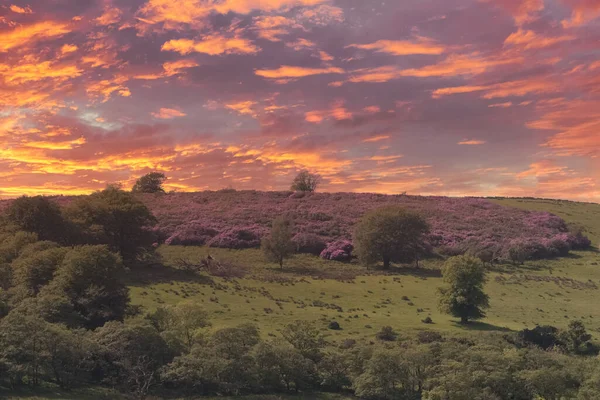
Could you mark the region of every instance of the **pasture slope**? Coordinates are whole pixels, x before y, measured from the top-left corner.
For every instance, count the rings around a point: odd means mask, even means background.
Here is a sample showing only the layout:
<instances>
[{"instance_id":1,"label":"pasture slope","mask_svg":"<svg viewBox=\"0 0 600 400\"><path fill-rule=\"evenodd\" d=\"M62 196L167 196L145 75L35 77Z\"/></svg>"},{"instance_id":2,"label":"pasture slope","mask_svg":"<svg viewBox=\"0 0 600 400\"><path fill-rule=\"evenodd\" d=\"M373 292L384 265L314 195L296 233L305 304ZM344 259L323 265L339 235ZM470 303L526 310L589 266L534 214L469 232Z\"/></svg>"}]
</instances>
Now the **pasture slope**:
<instances>
[{"instance_id":1,"label":"pasture slope","mask_svg":"<svg viewBox=\"0 0 600 400\"><path fill-rule=\"evenodd\" d=\"M211 315L212 330L250 321L256 323L265 337L276 336L284 325L299 319L316 321L333 347L346 339L370 341L382 326L389 325L402 335L425 329L441 331L448 335L465 335L478 334L482 331L512 331L543 324L565 327L571 319L581 319L596 338L600 337L600 257L596 247L588 251L578 251L565 258L527 262L522 267L506 264L490 267L486 289L491 305L486 319L466 327L460 325L452 318L437 311L436 290L442 284L439 270L442 259L426 259L419 269L399 265L390 272L367 271L355 262L349 264L323 260L315 256L302 254L288 261L282 271L277 265L265 262L259 249L233 249L161 245L158 250L162 264L133 270L129 275L132 303L149 312L159 306L189 300L202 303ZM489 201L505 207L491 209L504 213L514 209L550 212L574 223L582 225L595 247L600 243L600 205L550 200L498 198ZM188 215L199 210L169 208L165 200L145 199L159 218L161 228L174 233ZM217 260L238 266L232 271L225 271L232 277L221 277L204 273L191 273L180 269L184 265L197 263L209 253ZM25 393L10 398L31 399L118 398L116 393L51 393L43 397L30 397ZM251 203L248 208L238 207L232 221L253 220ZM325 400L339 400L347 397L323 394L313 398ZM329 322L336 320L343 329L335 331L327 329ZM258 396L262 400L284 400L287 396ZM344 201L339 214L347 216L349 205ZM429 315L434 324L426 324L421 321ZM208 207L200 196L198 204ZM337 209L329 209L329 213L334 217Z\"/></svg>"},{"instance_id":2,"label":"pasture slope","mask_svg":"<svg viewBox=\"0 0 600 400\"><path fill-rule=\"evenodd\" d=\"M595 250L574 252L567 258L527 262L524 266L500 265L490 269L486 289L491 299L491 307L485 320L468 328L457 325L453 319L437 311L436 289L441 285L440 268L442 259L426 259L419 270L400 265L390 273L367 271L354 262L349 264L326 261L310 255L298 255L287 262L283 271L274 264L265 263L259 249L234 250L196 246L162 246L158 249L165 267L141 271L130 285L133 302L149 310L163 304L173 304L183 300L199 301L211 312L214 328L237 325L240 321L253 321L259 325L264 335L274 335L284 325L298 319L313 320L320 324L333 345L347 339L370 339L381 326L390 325L400 332L427 329L464 333L468 330L517 330L543 323L564 327L570 319L582 319L592 331L600 332L600 310L595 305L600 299L600 256ZM567 221L582 224L595 245L600 241L600 205L546 200L494 199L494 203L504 206L485 211L491 214L510 215L516 208L556 213ZM203 275L187 275L177 269L184 263L197 263L208 254L220 261L226 261L241 267L245 276L231 279ZM166 206L157 206L155 200L149 204L157 213L161 226L166 227L164 215L170 215L172 223L184 213L198 213L189 209L168 211ZM249 202L247 207L233 207L239 215L245 215L249 221L256 216L251 212L258 202ZM339 213L343 216L354 212L346 200L336 200L344 204ZM326 329L331 320L339 322L343 330L333 331ZM216 207L202 197L197 197L200 207ZM422 321L428 315L435 323L426 326ZM505 218L507 225L516 223L514 218ZM380 203L387 203L388 196L378 197ZM327 214L335 216L336 209L327 209ZM228 204L236 203L233 191ZM287 207L274 205L282 213ZM473 199L463 200L467 204L473 204ZM358 209L366 208L365 204L357 204ZM311 208L324 209L313 204ZM451 221L452 216L441 217ZM531 214L516 214L526 217ZM457 202L462 199L449 199Z\"/></svg>"}]
</instances>

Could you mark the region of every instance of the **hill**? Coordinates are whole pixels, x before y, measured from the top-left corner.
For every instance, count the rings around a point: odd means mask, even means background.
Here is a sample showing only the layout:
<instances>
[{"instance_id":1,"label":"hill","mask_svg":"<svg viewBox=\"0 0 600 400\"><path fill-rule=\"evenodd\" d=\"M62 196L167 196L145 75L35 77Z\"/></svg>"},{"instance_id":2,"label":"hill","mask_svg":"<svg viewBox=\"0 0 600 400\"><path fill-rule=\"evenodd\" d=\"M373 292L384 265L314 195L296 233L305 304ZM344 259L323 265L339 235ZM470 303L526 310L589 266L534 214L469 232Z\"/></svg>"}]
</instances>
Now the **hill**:
<instances>
[{"instance_id":1,"label":"hill","mask_svg":"<svg viewBox=\"0 0 600 400\"><path fill-rule=\"evenodd\" d=\"M356 193L308 193L243 191L223 190L215 192L185 193L162 195L142 195L142 199L150 208L159 221L156 230L162 242L171 245L208 245L212 247L237 248L257 248L261 238L268 230L271 222L276 216L283 215L293 218L298 235L314 235L324 242L332 242L339 239L351 239L353 226L365 212L382 206L396 204L418 212L426 217L432 228L429 240L431 246L448 255L463 253L469 250L493 249L497 254L506 254L510 247L519 243L550 250L553 240L568 241L572 248L586 247L569 234L565 221L541 208L534 210L525 210L509 207L481 198L458 198Z\"/></svg>"}]
</instances>

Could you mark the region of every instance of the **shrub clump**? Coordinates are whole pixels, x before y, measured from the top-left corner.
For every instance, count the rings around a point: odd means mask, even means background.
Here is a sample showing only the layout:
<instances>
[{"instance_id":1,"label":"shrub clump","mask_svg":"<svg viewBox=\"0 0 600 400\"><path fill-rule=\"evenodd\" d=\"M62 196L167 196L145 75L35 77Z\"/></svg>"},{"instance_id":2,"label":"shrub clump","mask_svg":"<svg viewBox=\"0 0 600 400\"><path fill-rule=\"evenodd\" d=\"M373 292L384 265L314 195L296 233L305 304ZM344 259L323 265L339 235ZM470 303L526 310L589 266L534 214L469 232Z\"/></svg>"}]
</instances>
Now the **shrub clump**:
<instances>
[{"instance_id":1,"label":"shrub clump","mask_svg":"<svg viewBox=\"0 0 600 400\"><path fill-rule=\"evenodd\" d=\"M297 233L292 240L295 245L297 253L303 253L308 254L319 255L325 250L327 246L323 239L319 236L315 234L305 233Z\"/></svg>"},{"instance_id":2,"label":"shrub clump","mask_svg":"<svg viewBox=\"0 0 600 400\"><path fill-rule=\"evenodd\" d=\"M197 245L199 246L204 245L217 235L218 231L212 228L208 227L197 221L194 221L181 226L164 242L168 245L175 245L192 246Z\"/></svg>"},{"instance_id":3,"label":"shrub clump","mask_svg":"<svg viewBox=\"0 0 600 400\"><path fill-rule=\"evenodd\" d=\"M327 245L327 247L321 252L320 257L324 259L338 261L346 262L351 260L354 247L349 240L338 240Z\"/></svg>"},{"instance_id":4,"label":"shrub clump","mask_svg":"<svg viewBox=\"0 0 600 400\"><path fill-rule=\"evenodd\" d=\"M391 326L385 326L376 334L376 338L383 341L395 341L397 336L397 334L393 329Z\"/></svg>"},{"instance_id":5,"label":"shrub clump","mask_svg":"<svg viewBox=\"0 0 600 400\"><path fill-rule=\"evenodd\" d=\"M211 239L207 244L210 247L237 249L256 248L260 247L261 242L262 230L258 227L235 227L233 228L227 229Z\"/></svg>"},{"instance_id":6,"label":"shrub clump","mask_svg":"<svg viewBox=\"0 0 600 400\"><path fill-rule=\"evenodd\" d=\"M340 324L336 321L331 321L328 326L329 329L334 330L341 330Z\"/></svg>"}]
</instances>

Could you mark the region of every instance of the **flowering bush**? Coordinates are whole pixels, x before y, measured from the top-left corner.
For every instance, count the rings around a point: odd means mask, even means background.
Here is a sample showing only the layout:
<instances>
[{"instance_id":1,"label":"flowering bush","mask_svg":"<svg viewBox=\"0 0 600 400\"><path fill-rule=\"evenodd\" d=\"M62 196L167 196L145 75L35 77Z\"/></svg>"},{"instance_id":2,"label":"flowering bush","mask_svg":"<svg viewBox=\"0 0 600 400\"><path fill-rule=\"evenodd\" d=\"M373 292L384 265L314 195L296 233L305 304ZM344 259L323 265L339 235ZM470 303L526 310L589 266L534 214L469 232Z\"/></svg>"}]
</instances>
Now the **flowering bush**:
<instances>
[{"instance_id":1,"label":"flowering bush","mask_svg":"<svg viewBox=\"0 0 600 400\"><path fill-rule=\"evenodd\" d=\"M192 222L181 226L164 242L168 245L203 245L210 241L214 237L218 234L218 231L212 228L208 227L197 221Z\"/></svg>"},{"instance_id":2,"label":"flowering bush","mask_svg":"<svg viewBox=\"0 0 600 400\"><path fill-rule=\"evenodd\" d=\"M529 257L547 257L557 253L564 253L565 247L561 241L566 241L572 249L578 250L590 247L590 242L580 230L567 226L564 220L550 213L523 210L501 206L481 198L458 198L371 194L367 193L313 193L242 191L209 191L193 193L176 193L164 195L144 194L138 195L152 211L158 221L154 232L160 241L169 244L209 244L214 246L235 248L258 247L262 236L268 232L274 217L285 215L293 216L295 231L308 235L313 235L311 241L317 244L317 237L324 243L333 243L340 240L350 241L355 224L367 211L387 205L399 205L423 215L431 226L428 242L441 254L454 255L468 253L477 254L491 248L494 254L507 258L512 247L522 247ZM58 197L54 199L61 205L69 204L73 197ZM8 203L0 201L0 208ZM483 256L489 259L489 251Z\"/></svg>"},{"instance_id":3,"label":"flowering bush","mask_svg":"<svg viewBox=\"0 0 600 400\"><path fill-rule=\"evenodd\" d=\"M236 227L227 229L220 233L209 241L207 245L211 247L238 249L253 248L260 247L261 237L266 233L265 230L257 227Z\"/></svg>"},{"instance_id":4,"label":"flowering bush","mask_svg":"<svg viewBox=\"0 0 600 400\"><path fill-rule=\"evenodd\" d=\"M350 261L354 247L349 240L338 240L327 245L327 247L321 252L320 257L324 259L332 260L337 261Z\"/></svg>"}]
</instances>

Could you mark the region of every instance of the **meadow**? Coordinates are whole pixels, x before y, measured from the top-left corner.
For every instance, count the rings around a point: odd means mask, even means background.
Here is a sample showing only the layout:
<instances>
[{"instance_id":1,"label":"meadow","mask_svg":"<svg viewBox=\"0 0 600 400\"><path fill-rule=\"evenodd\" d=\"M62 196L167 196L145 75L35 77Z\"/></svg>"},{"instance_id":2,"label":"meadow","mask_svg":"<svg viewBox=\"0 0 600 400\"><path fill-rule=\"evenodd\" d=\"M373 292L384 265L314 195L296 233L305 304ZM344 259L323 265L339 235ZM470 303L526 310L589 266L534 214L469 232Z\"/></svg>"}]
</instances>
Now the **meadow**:
<instances>
[{"instance_id":1,"label":"meadow","mask_svg":"<svg viewBox=\"0 0 600 400\"><path fill-rule=\"evenodd\" d=\"M346 263L324 260L308 254L300 254L287 261L282 271L278 265L265 262L260 249L228 249L197 246L161 246L158 250L164 264L135 273L137 281L130 284L133 303L151 311L162 304L174 304L183 300L199 301L210 311L215 328L235 325L241 321L255 321L265 335L273 335L286 324L298 319L316 320L333 344L348 339L369 339L385 324L401 331L414 331L428 329L451 332L518 330L539 325L566 326L571 319L581 319L591 330L600 332L600 310L595 306L600 299L600 254L595 250L572 252L569 257L527 262L523 265L502 264L490 266L486 291L490 295L491 303L487 318L479 323L463 326L437 310L436 289L442 285L440 269L444 259L430 258L422 262L420 268L400 264L388 272L366 270L356 262ZM540 200L506 199L493 201L509 207L520 207L530 210L556 213L567 221L583 225L594 243L599 242L600 205ZM217 260L237 266L243 276L235 278L225 278L202 273L189 273L178 269L181 265L197 263L209 254ZM334 331L327 328L330 321L337 321L343 329ZM434 324L426 324L421 321L429 316Z\"/></svg>"}]
</instances>

